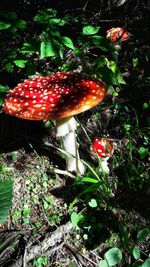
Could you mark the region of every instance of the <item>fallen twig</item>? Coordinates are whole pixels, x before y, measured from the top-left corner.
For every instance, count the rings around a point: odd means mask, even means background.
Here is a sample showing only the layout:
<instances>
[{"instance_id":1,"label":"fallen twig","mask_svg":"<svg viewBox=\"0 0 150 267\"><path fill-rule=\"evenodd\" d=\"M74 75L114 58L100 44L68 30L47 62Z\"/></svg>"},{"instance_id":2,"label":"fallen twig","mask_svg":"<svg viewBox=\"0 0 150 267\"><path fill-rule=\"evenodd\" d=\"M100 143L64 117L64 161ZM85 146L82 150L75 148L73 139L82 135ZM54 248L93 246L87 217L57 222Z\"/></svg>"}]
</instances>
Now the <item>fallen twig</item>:
<instances>
[{"instance_id":1,"label":"fallen twig","mask_svg":"<svg viewBox=\"0 0 150 267\"><path fill-rule=\"evenodd\" d=\"M70 233L72 229L72 225L70 222L66 223L66 224L59 227L49 236L45 237L43 241L38 245L30 246L27 245L26 256L26 263L28 263L28 262L36 257L43 255L47 250L52 248L53 247L58 246L58 244L62 242L66 234ZM11 267L21 267L22 265L22 257L21 257L18 259L10 265L7 266Z\"/></svg>"}]
</instances>

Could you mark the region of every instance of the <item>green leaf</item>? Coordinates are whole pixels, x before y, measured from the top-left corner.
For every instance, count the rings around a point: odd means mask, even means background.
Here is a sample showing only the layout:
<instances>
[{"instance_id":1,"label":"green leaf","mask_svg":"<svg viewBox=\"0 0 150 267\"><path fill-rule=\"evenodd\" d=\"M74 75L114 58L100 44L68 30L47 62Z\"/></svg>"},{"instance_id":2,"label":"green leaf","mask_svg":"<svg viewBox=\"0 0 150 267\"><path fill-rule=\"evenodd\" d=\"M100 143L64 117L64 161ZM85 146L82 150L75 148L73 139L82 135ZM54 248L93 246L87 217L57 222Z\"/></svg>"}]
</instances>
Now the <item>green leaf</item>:
<instances>
[{"instance_id":1,"label":"green leaf","mask_svg":"<svg viewBox=\"0 0 150 267\"><path fill-rule=\"evenodd\" d=\"M0 93L7 93L9 91L9 87L8 86L4 86L0 84Z\"/></svg>"},{"instance_id":2,"label":"green leaf","mask_svg":"<svg viewBox=\"0 0 150 267\"><path fill-rule=\"evenodd\" d=\"M108 59L107 63L107 67L111 69L113 73L116 73L117 69L117 66L115 61L110 60L110 62Z\"/></svg>"},{"instance_id":3,"label":"green leaf","mask_svg":"<svg viewBox=\"0 0 150 267\"><path fill-rule=\"evenodd\" d=\"M76 214L78 213L74 211L71 215L71 221L73 228L76 228L78 225L79 221L83 219L83 215L81 214Z\"/></svg>"},{"instance_id":4,"label":"green leaf","mask_svg":"<svg viewBox=\"0 0 150 267\"><path fill-rule=\"evenodd\" d=\"M94 178L88 177L83 177L82 180L82 182L97 183L98 181L98 180Z\"/></svg>"},{"instance_id":5,"label":"green leaf","mask_svg":"<svg viewBox=\"0 0 150 267\"><path fill-rule=\"evenodd\" d=\"M150 267L150 258L149 258L146 260L145 261L141 266L142 267Z\"/></svg>"},{"instance_id":6,"label":"green leaf","mask_svg":"<svg viewBox=\"0 0 150 267\"><path fill-rule=\"evenodd\" d=\"M138 151L141 159L143 159L148 155L149 151L149 149L148 148L140 147L140 149Z\"/></svg>"},{"instance_id":7,"label":"green leaf","mask_svg":"<svg viewBox=\"0 0 150 267\"><path fill-rule=\"evenodd\" d=\"M79 220L78 218L78 214L75 212L74 211L71 215L71 222L74 229L77 225Z\"/></svg>"},{"instance_id":8,"label":"green leaf","mask_svg":"<svg viewBox=\"0 0 150 267\"><path fill-rule=\"evenodd\" d=\"M134 69L139 63L139 62L138 58L134 58L133 57L132 62Z\"/></svg>"},{"instance_id":9,"label":"green leaf","mask_svg":"<svg viewBox=\"0 0 150 267\"><path fill-rule=\"evenodd\" d=\"M87 25L88 26L84 26L82 30L83 35L91 35L95 34L99 31L100 27L99 26L95 26Z\"/></svg>"},{"instance_id":10,"label":"green leaf","mask_svg":"<svg viewBox=\"0 0 150 267\"><path fill-rule=\"evenodd\" d=\"M27 60L15 60L13 61L16 66L20 68L24 68L26 63L29 61Z\"/></svg>"},{"instance_id":11,"label":"green leaf","mask_svg":"<svg viewBox=\"0 0 150 267\"><path fill-rule=\"evenodd\" d=\"M44 9L46 10L42 10L38 11L37 15L33 18L34 21L40 23L44 23L48 24L49 23L49 19L54 18L56 16L57 12L55 9Z\"/></svg>"},{"instance_id":12,"label":"green leaf","mask_svg":"<svg viewBox=\"0 0 150 267\"><path fill-rule=\"evenodd\" d=\"M88 203L90 207L94 208L97 207L97 201L95 199L91 199L89 203Z\"/></svg>"},{"instance_id":13,"label":"green leaf","mask_svg":"<svg viewBox=\"0 0 150 267\"><path fill-rule=\"evenodd\" d=\"M143 109L146 109L150 107L150 103L146 103L146 101L143 105Z\"/></svg>"},{"instance_id":14,"label":"green leaf","mask_svg":"<svg viewBox=\"0 0 150 267\"><path fill-rule=\"evenodd\" d=\"M113 266L114 266L119 263L122 259L122 253L120 249L116 247L109 249L104 255L104 257L110 267Z\"/></svg>"},{"instance_id":15,"label":"green leaf","mask_svg":"<svg viewBox=\"0 0 150 267\"><path fill-rule=\"evenodd\" d=\"M11 28L11 24L9 23L5 23L0 21L0 30L4 30L9 28L10 26Z\"/></svg>"},{"instance_id":16,"label":"green leaf","mask_svg":"<svg viewBox=\"0 0 150 267\"><path fill-rule=\"evenodd\" d=\"M69 37L63 36L60 40L65 46L73 50L74 48L74 46L72 41Z\"/></svg>"},{"instance_id":17,"label":"green leaf","mask_svg":"<svg viewBox=\"0 0 150 267\"><path fill-rule=\"evenodd\" d=\"M106 260L101 260L98 264L99 267L109 267L109 265L108 265Z\"/></svg>"},{"instance_id":18,"label":"green leaf","mask_svg":"<svg viewBox=\"0 0 150 267\"><path fill-rule=\"evenodd\" d=\"M53 18L49 20L49 23L52 24L60 26L64 26L65 25L65 21L63 19L59 18Z\"/></svg>"},{"instance_id":19,"label":"green leaf","mask_svg":"<svg viewBox=\"0 0 150 267\"><path fill-rule=\"evenodd\" d=\"M24 20L20 20L22 19L16 21L16 25L15 25L18 29L23 30L26 28L27 24L28 23Z\"/></svg>"},{"instance_id":20,"label":"green leaf","mask_svg":"<svg viewBox=\"0 0 150 267\"><path fill-rule=\"evenodd\" d=\"M52 41L43 41L41 42L40 51L40 56L41 58L48 57L52 57L57 55L57 50L56 52L55 47Z\"/></svg>"},{"instance_id":21,"label":"green leaf","mask_svg":"<svg viewBox=\"0 0 150 267\"><path fill-rule=\"evenodd\" d=\"M23 53L27 53L32 54L39 50L39 42L36 40L31 40L28 44L27 42L23 43L23 45L19 52Z\"/></svg>"},{"instance_id":22,"label":"green leaf","mask_svg":"<svg viewBox=\"0 0 150 267\"><path fill-rule=\"evenodd\" d=\"M5 68L6 71L12 73L14 68L14 65L13 64L9 62L10 63L5 64L4 68Z\"/></svg>"},{"instance_id":23,"label":"green leaf","mask_svg":"<svg viewBox=\"0 0 150 267\"><path fill-rule=\"evenodd\" d=\"M8 214L9 208L11 207L12 203L12 194L13 182L10 180L3 180L5 181L0 181L0 223L3 223L5 220Z\"/></svg>"},{"instance_id":24,"label":"green leaf","mask_svg":"<svg viewBox=\"0 0 150 267\"><path fill-rule=\"evenodd\" d=\"M150 233L150 229L148 228L144 228L140 230L137 234L137 240L140 241L140 242L145 240L146 238Z\"/></svg>"},{"instance_id":25,"label":"green leaf","mask_svg":"<svg viewBox=\"0 0 150 267\"><path fill-rule=\"evenodd\" d=\"M134 247L132 252L133 256L136 260L140 259L140 249L138 247Z\"/></svg>"},{"instance_id":26,"label":"green leaf","mask_svg":"<svg viewBox=\"0 0 150 267\"><path fill-rule=\"evenodd\" d=\"M109 41L109 40L102 36L98 35L95 35L90 37L93 43L96 47L101 49L101 50L105 52L109 51L113 51L114 49L114 48L110 42Z\"/></svg>"}]
</instances>

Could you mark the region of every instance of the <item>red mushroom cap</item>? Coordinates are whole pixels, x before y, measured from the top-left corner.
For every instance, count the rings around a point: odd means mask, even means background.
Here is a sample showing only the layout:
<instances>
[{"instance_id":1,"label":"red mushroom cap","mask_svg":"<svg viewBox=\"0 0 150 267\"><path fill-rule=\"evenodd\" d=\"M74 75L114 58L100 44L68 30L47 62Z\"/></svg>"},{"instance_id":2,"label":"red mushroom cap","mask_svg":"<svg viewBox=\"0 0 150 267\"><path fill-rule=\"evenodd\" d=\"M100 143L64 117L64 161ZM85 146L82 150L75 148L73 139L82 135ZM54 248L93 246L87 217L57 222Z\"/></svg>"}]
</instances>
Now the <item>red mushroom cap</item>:
<instances>
[{"instance_id":1,"label":"red mushroom cap","mask_svg":"<svg viewBox=\"0 0 150 267\"><path fill-rule=\"evenodd\" d=\"M17 85L13 90L12 89L6 97L4 102L3 109L7 114L18 117L23 119L34 120L45 120L52 119L63 118L77 114L87 110L93 107L103 100L107 92L106 85L102 81L98 79L92 78L86 75L78 73L62 72L58 72L46 77L37 76L27 80Z\"/></svg>"},{"instance_id":2,"label":"red mushroom cap","mask_svg":"<svg viewBox=\"0 0 150 267\"><path fill-rule=\"evenodd\" d=\"M106 38L110 40L110 42L114 43L117 42L121 42L125 41L129 39L129 33L127 31L126 32L124 28L116 27L117 28L112 28L108 30L107 29Z\"/></svg>"},{"instance_id":3,"label":"red mushroom cap","mask_svg":"<svg viewBox=\"0 0 150 267\"><path fill-rule=\"evenodd\" d=\"M114 147L111 141L105 138L101 139L96 139L92 142L91 151L94 155L96 153L98 156L102 158L111 157L114 151Z\"/></svg>"}]
</instances>

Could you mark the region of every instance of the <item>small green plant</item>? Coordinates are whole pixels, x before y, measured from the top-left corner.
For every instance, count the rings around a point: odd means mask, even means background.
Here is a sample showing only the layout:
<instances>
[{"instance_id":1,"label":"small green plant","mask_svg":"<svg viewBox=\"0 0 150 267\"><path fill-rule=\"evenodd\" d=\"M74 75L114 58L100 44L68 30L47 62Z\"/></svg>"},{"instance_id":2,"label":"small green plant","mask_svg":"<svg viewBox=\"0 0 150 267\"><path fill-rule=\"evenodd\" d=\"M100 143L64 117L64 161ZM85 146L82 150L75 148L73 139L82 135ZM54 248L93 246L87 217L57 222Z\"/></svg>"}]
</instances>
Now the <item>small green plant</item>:
<instances>
[{"instance_id":1,"label":"small green plant","mask_svg":"<svg viewBox=\"0 0 150 267\"><path fill-rule=\"evenodd\" d=\"M42 267L47 266L48 262L48 258L44 256L41 256L39 257L35 259L34 258L33 265L35 267Z\"/></svg>"},{"instance_id":2,"label":"small green plant","mask_svg":"<svg viewBox=\"0 0 150 267\"><path fill-rule=\"evenodd\" d=\"M110 249L104 254L104 260L101 260L99 263L99 267L108 267L115 266L119 263L121 262L122 258L122 253L120 249L116 247L114 247Z\"/></svg>"}]
</instances>

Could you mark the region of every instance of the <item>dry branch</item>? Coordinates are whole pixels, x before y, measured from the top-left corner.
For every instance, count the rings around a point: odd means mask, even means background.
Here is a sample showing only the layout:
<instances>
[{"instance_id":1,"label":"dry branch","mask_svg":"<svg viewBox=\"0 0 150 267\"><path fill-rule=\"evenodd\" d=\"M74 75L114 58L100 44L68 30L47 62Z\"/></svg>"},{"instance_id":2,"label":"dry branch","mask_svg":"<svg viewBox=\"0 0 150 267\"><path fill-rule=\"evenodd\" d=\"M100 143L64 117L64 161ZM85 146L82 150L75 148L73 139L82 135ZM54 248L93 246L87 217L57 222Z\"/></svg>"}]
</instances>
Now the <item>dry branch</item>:
<instances>
[{"instance_id":1,"label":"dry branch","mask_svg":"<svg viewBox=\"0 0 150 267\"><path fill-rule=\"evenodd\" d=\"M26 259L24 259L24 261L28 262L36 257L37 257L42 255L50 249L50 250L54 247L61 243L64 239L66 234L68 234L71 232L72 228L72 226L70 222L68 222L68 223L59 227L55 230L51 236L49 236L45 237L43 241L38 245L30 246L27 245L26 255ZM22 265L23 260L22 257L21 257L18 259L10 265L8 266L11 267L21 267Z\"/></svg>"}]
</instances>

